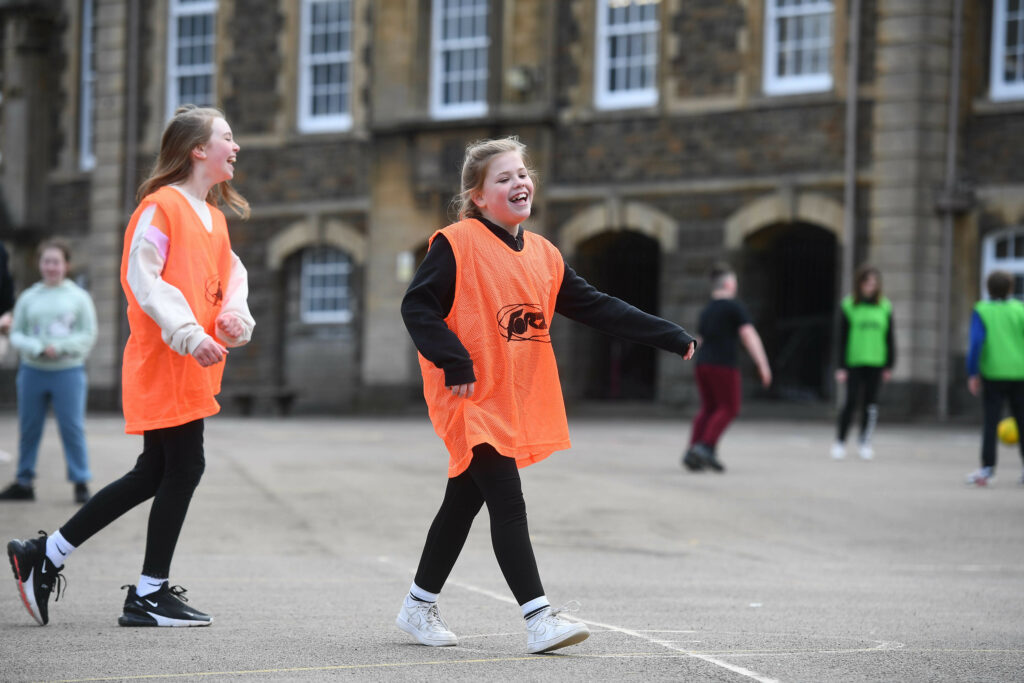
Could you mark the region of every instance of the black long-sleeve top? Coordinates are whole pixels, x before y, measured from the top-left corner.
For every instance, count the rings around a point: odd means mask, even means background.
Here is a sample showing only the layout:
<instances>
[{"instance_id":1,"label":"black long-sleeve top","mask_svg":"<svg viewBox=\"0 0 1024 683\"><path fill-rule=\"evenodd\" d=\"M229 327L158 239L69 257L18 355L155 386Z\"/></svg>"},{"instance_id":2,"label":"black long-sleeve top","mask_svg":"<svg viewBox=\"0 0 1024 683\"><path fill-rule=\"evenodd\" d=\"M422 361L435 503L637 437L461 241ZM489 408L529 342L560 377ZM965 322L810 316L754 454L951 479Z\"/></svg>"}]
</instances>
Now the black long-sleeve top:
<instances>
[{"instance_id":1,"label":"black long-sleeve top","mask_svg":"<svg viewBox=\"0 0 1024 683\"><path fill-rule=\"evenodd\" d=\"M416 347L425 358L444 371L447 387L476 381L472 359L463 344L444 322L451 310L454 300L457 266L453 250L444 235L440 233L434 240L424 260L418 269L403 299L401 308L403 319ZM625 302L597 290L563 261L564 271L561 285L556 298L555 312L608 334L683 355L695 341L684 329L674 323L644 312ZM522 227L514 237L503 228L485 219L479 219L513 251L522 251L525 237Z\"/></svg>"}]
</instances>

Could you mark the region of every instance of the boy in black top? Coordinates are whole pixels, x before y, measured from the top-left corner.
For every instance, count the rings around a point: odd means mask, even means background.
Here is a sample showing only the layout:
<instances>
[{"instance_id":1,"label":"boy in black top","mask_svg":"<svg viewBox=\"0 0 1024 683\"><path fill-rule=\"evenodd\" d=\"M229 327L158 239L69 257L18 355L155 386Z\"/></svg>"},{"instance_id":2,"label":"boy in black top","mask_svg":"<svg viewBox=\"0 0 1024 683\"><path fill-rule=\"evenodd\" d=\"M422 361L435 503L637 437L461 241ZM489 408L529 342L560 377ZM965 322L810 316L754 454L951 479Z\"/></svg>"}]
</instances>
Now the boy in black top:
<instances>
[{"instance_id":1,"label":"boy in black top","mask_svg":"<svg viewBox=\"0 0 1024 683\"><path fill-rule=\"evenodd\" d=\"M719 472L725 471L716 454L717 441L740 410L740 375L737 365L737 340L741 341L756 364L763 387L771 384L771 373L761 340L743 304L736 300L737 280L734 272L725 264L716 264L711 271L711 300L700 315L698 327L699 344L696 359L695 377L701 399L701 409L693 420L690 445L683 458L683 466L692 471L699 471L707 467Z\"/></svg>"}]
</instances>

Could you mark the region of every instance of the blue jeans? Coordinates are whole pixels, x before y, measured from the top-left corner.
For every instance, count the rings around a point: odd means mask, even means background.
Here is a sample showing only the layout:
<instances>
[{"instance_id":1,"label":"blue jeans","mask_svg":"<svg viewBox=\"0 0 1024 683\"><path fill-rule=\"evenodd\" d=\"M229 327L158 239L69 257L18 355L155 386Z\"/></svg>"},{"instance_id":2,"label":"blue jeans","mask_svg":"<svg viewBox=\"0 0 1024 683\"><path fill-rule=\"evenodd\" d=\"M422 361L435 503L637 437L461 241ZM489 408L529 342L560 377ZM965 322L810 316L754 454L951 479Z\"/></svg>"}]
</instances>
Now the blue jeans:
<instances>
[{"instance_id":1,"label":"blue jeans","mask_svg":"<svg viewBox=\"0 0 1024 683\"><path fill-rule=\"evenodd\" d=\"M36 475L36 463L48 406L52 404L57 421L66 459L68 479L74 483L85 483L91 479L84 429L84 424L87 390L86 370L81 366L60 370L42 370L22 364L19 368L16 379L20 434L17 482L30 487Z\"/></svg>"}]
</instances>

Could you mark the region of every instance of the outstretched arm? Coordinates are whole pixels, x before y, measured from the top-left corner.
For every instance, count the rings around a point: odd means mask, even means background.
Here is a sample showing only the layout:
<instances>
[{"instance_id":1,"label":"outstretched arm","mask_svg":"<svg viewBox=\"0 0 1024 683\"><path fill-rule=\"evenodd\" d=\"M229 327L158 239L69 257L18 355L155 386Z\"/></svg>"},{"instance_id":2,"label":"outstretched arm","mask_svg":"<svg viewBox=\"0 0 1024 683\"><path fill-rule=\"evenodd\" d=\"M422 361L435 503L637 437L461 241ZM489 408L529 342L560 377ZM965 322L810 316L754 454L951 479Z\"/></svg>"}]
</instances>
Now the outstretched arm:
<instances>
[{"instance_id":1,"label":"outstretched arm","mask_svg":"<svg viewBox=\"0 0 1024 683\"><path fill-rule=\"evenodd\" d=\"M697 342L679 325L647 313L619 299L599 291L573 270L569 265L565 263L562 283L557 296L555 310L566 317L613 336L676 353L687 359L692 358Z\"/></svg>"}]
</instances>

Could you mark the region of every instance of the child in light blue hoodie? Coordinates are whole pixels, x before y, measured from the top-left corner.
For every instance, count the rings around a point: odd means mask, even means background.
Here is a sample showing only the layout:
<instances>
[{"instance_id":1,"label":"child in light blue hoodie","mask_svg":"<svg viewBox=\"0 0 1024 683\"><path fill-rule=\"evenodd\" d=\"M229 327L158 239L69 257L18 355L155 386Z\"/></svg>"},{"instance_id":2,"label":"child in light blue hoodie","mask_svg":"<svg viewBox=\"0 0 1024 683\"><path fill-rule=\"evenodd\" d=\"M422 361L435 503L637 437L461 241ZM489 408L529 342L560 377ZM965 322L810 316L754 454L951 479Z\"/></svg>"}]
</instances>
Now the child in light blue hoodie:
<instances>
[{"instance_id":1,"label":"child in light blue hoodie","mask_svg":"<svg viewBox=\"0 0 1024 683\"><path fill-rule=\"evenodd\" d=\"M64 448L68 478L74 485L75 502L84 503L89 497L87 482L91 479L84 430L87 384L84 362L96 339L97 323L94 305L88 293L66 277L70 258L70 247L60 239L50 239L41 244L39 266L43 279L23 292L15 303L10 339L21 360L17 376L17 392L20 436L18 469L15 482L0 493L0 501L34 500L35 467L45 419L49 406L53 406Z\"/></svg>"}]
</instances>

